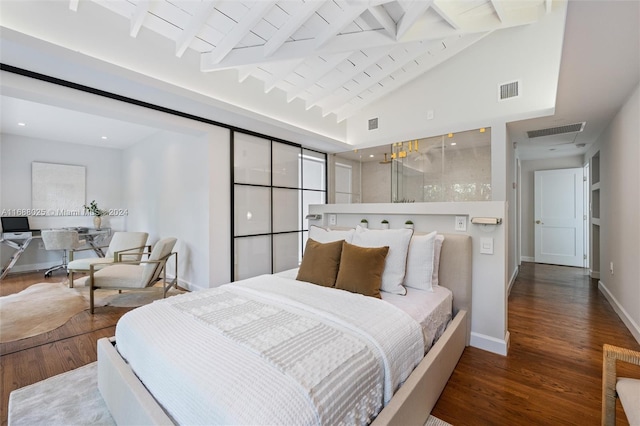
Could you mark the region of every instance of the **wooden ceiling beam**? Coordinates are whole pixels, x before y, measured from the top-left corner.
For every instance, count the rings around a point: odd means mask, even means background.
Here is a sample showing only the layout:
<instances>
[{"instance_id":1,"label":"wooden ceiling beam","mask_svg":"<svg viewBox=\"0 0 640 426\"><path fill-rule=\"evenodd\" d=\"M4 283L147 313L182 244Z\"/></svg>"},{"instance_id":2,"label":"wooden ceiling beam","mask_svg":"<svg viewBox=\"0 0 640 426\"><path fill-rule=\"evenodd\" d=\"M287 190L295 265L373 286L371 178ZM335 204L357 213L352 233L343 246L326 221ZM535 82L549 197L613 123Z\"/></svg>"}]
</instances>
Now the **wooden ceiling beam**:
<instances>
[{"instance_id":1,"label":"wooden ceiling beam","mask_svg":"<svg viewBox=\"0 0 640 426\"><path fill-rule=\"evenodd\" d=\"M150 0L140 0L137 4L134 12L130 20L130 29L129 33L131 37L136 38L139 32L143 25L148 12L150 7Z\"/></svg>"},{"instance_id":2,"label":"wooden ceiling beam","mask_svg":"<svg viewBox=\"0 0 640 426\"><path fill-rule=\"evenodd\" d=\"M193 16L185 27L176 41L176 56L181 57L189 46L192 41L200 31L215 9L216 5L218 4L218 0L203 0L198 6Z\"/></svg>"},{"instance_id":3,"label":"wooden ceiling beam","mask_svg":"<svg viewBox=\"0 0 640 426\"><path fill-rule=\"evenodd\" d=\"M264 45L264 57L269 57L285 43L287 39L299 29L324 3L322 0L307 0L294 16L291 16L287 21Z\"/></svg>"},{"instance_id":4,"label":"wooden ceiling beam","mask_svg":"<svg viewBox=\"0 0 640 426\"><path fill-rule=\"evenodd\" d=\"M315 67L310 75L306 76L304 84L298 86L295 90L287 92L287 102L290 102L294 99L301 96L306 90L324 77L350 56L352 52L341 52L343 53L334 54L329 57L321 67Z\"/></svg>"},{"instance_id":5,"label":"wooden ceiling beam","mask_svg":"<svg viewBox=\"0 0 640 426\"><path fill-rule=\"evenodd\" d=\"M428 8L432 6L435 0L425 0L421 1L416 1L402 7L406 7L404 15L401 17L397 27L396 35L396 39L401 39L409 30L424 14Z\"/></svg>"},{"instance_id":6,"label":"wooden ceiling beam","mask_svg":"<svg viewBox=\"0 0 640 426\"><path fill-rule=\"evenodd\" d=\"M315 49L319 49L326 45L330 41L342 30L349 25L363 13L368 8L368 4L365 1L351 6L345 3L344 12L340 14L338 18L329 24L315 39Z\"/></svg>"},{"instance_id":7,"label":"wooden ceiling beam","mask_svg":"<svg viewBox=\"0 0 640 426\"><path fill-rule=\"evenodd\" d=\"M253 5L244 18L234 26L232 31L228 33L216 47L212 51L207 54L207 61L214 64L220 63L246 35L264 16L274 5L277 2L273 0L256 0Z\"/></svg>"},{"instance_id":8,"label":"wooden ceiling beam","mask_svg":"<svg viewBox=\"0 0 640 426\"><path fill-rule=\"evenodd\" d=\"M397 40L397 26L396 22L392 19L383 6L379 5L377 6L369 7L368 10L374 18L387 32L394 40Z\"/></svg>"}]
</instances>

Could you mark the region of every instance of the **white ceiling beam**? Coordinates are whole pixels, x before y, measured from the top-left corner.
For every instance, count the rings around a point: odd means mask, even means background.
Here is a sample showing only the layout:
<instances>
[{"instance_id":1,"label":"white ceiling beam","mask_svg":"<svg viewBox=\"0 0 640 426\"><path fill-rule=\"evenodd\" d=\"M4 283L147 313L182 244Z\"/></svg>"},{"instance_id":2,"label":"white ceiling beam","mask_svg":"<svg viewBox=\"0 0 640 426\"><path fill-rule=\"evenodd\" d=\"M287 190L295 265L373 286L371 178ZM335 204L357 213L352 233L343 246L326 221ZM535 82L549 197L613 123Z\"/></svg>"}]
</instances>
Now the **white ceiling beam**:
<instances>
[{"instance_id":1,"label":"white ceiling beam","mask_svg":"<svg viewBox=\"0 0 640 426\"><path fill-rule=\"evenodd\" d=\"M285 43L287 39L301 27L324 3L322 0L307 0L301 7L294 16L289 17L288 21L264 44L264 56L269 57Z\"/></svg>"},{"instance_id":2,"label":"white ceiling beam","mask_svg":"<svg viewBox=\"0 0 640 426\"><path fill-rule=\"evenodd\" d=\"M286 78L290 74L301 64L305 61L304 57L296 60L290 61L284 66L280 67L278 70L274 70L271 77L264 82L264 87L265 93L269 93L272 89L276 87L277 83Z\"/></svg>"},{"instance_id":3,"label":"white ceiling beam","mask_svg":"<svg viewBox=\"0 0 640 426\"><path fill-rule=\"evenodd\" d=\"M366 60L362 61L347 72L343 72L340 76L340 78L335 78L331 80L331 84L323 88L324 89L306 100L306 109L308 110L323 100L335 94L335 91L341 87L356 76L363 72L368 68L377 63L383 57L389 54L393 49L392 47L386 46L384 47L363 51L367 56Z\"/></svg>"},{"instance_id":4,"label":"white ceiling beam","mask_svg":"<svg viewBox=\"0 0 640 426\"><path fill-rule=\"evenodd\" d=\"M69 9L74 12L77 12L79 4L79 0L70 0L69 3Z\"/></svg>"},{"instance_id":5,"label":"white ceiling beam","mask_svg":"<svg viewBox=\"0 0 640 426\"><path fill-rule=\"evenodd\" d=\"M340 14L338 19L336 19L332 22L322 31L315 37L315 48L318 49L323 47L331 40L342 30L357 18L368 8L368 5L365 1L352 6L346 5L344 12Z\"/></svg>"},{"instance_id":6,"label":"white ceiling beam","mask_svg":"<svg viewBox=\"0 0 640 426\"><path fill-rule=\"evenodd\" d=\"M287 92L287 102L290 102L302 94L310 87L325 76L351 55L351 52L344 52L335 54L325 61L324 65L314 67L312 73L306 77L303 84L299 84L294 90Z\"/></svg>"},{"instance_id":7,"label":"white ceiling beam","mask_svg":"<svg viewBox=\"0 0 640 426\"><path fill-rule=\"evenodd\" d=\"M501 22L506 22L507 20L506 12L504 2L503 0L491 0L491 3L496 13L496 14Z\"/></svg>"},{"instance_id":8,"label":"white ceiling beam","mask_svg":"<svg viewBox=\"0 0 640 426\"><path fill-rule=\"evenodd\" d=\"M453 7L451 3L447 4L443 2L439 1L440 2L433 2L432 9L440 15L449 25L456 30L461 30L463 26L458 19L457 14Z\"/></svg>"},{"instance_id":9,"label":"white ceiling beam","mask_svg":"<svg viewBox=\"0 0 640 426\"><path fill-rule=\"evenodd\" d=\"M238 81L241 83L245 81L254 71L256 67L251 66L247 66L247 67L238 68Z\"/></svg>"},{"instance_id":10,"label":"white ceiling beam","mask_svg":"<svg viewBox=\"0 0 640 426\"><path fill-rule=\"evenodd\" d=\"M447 44L448 48L440 52L443 52L433 57L427 57L428 53L424 52L421 56L425 59L423 64L406 73L402 78L396 79L395 83L387 85L385 87L366 97L366 104L368 105L398 89L399 87L416 78L445 61L449 59L477 42L492 33L494 31L488 31L484 33L471 34L459 39L448 41ZM349 101L370 89L372 87L379 83L381 79L363 88L359 93L355 94L347 99L342 99L336 103L334 108L330 109L323 107L323 115L327 115L331 113L335 113L339 122L357 113L363 106L358 106L346 105ZM406 63L420 58L420 55L405 59L407 59L403 64L395 68L395 70L386 74L389 75L403 67Z\"/></svg>"},{"instance_id":11,"label":"white ceiling beam","mask_svg":"<svg viewBox=\"0 0 640 426\"><path fill-rule=\"evenodd\" d=\"M209 62L215 64L220 63L245 36L263 17L273 6L277 2L273 0L256 0L251 8L243 19L234 26L232 31L227 34L213 51L209 52L207 57Z\"/></svg>"},{"instance_id":12,"label":"white ceiling beam","mask_svg":"<svg viewBox=\"0 0 640 426\"><path fill-rule=\"evenodd\" d=\"M190 19L188 23L183 30L176 41L176 56L181 57L194 39L213 12L219 0L203 0L198 6L194 14Z\"/></svg>"},{"instance_id":13,"label":"white ceiling beam","mask_svg":"<svg viewBox=\"0 0 640 426\"><path fill-rule=\"evenodd\" d=\"M397 46L401 44L418 41L438 39L463 34L448 28L432 33L421 31L411 32L399 42L389 38L384 29L338 35L321 49L315 49L315 41L310 39L288 42L282 45L267 61L274 61L287 60L305 57L312 53L319 56L327 56L339 53L385 46ZM239 66L259 64L265 62L263 55L262 46L257 46L232 50L219 64L212 61L211 52L201 54L201 71L206 72L234 68Z\"/></svg>"},{"instance_id":14,"label":"white ceiling beam","mask_svg":"<svg viewBox=\"0 0 640 426\"><path fill-rule=\"evenodd\" d=\"M347 102L373 86L377 85L380 81L403 67L409 62L427 53L431 48L431 46L437 46L441 41L428 43L427 45L416 43L410 47L399 49L393 49L389 54L395 59L395 66L392 65L383 69L378 68L376 72L370 73L369 83L358 87L361 89L355 92L342 91L339 96L335 90L326 97L327 102L318 102L323 111L323 116L327 115L333 111L342 108Z\"/></svg>"},{"instance_id":15,"label":"white ceiling beam","mask_svg":"<svg viewBox=\"0 0 640 426\"><path fill-rule=\"evenodd\" d=\"M405 11L398 24L396 34L396 39L402 38L407 31L421 18L429 7L433 4L434 0L422 0L420 1L415 1L409 4L408 7L404 7Z\"/></svg>"},{"instance_id":16,"label":"white ceiling beam","mask_svg":"<svg viewBox=\"0 0 640 426\"><path fill-rule=\"evenodd\" d=\"M397 31L397 26L396 24L384 8L383 6L379 5L377 6L369 7L368 11L369 11L374 18L387 32L393 39L396 39Z\"/></svg>"},{"instance_id":17,"label":"white ceiling beam","mask_svg":"<svg viewBox=\"0 0 640 426\"><path fill-rule=\"evenodd\" d=\"M145 19L150 8L150 0L140 0L137 4L134 12L131 18L130 23L130 37L136 38L140 30L143 25Z\"/></svg>"}]
</instances>

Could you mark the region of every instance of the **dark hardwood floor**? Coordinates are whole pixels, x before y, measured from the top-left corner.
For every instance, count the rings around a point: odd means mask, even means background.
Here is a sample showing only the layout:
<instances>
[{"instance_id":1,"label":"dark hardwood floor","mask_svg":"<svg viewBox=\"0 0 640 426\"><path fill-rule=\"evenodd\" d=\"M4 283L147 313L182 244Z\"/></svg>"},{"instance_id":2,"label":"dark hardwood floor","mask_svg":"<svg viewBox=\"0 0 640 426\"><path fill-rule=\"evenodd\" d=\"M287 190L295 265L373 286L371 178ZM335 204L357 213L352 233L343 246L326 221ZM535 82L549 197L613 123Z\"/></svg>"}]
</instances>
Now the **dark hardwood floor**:
<instances>
[{"instance_id":1,"label":"dark hardwood floor","mask_svg":"<svg viewBox=\"0 0 640 426\"><path fill-rule=\"evenodd\" d=\"M434 415L454 425L596 425L600 423L601 393L602 344L608 343L639 350L638 344L597 288L597 283L584 274L583 269L524 263L509 297L509 325L511 344L509 355L505 357L471 347L467 348L433 411ZM84 311L56 330L31 338L0 345L0 391L2 424L6 425L9 393L13 390L78 367L96 360L96 342L100 337L113 336L116 322L129 308L102 307L93 317ZM40 273L9 276L0 283L0 296L17 292L35 283L47 281L56 282L65 280L62 273L45 280ZM625 414L618 408L618 425L626 424ZM638 374L627 368L620 368L621 372L631 375Z\"/></svg>"},{"instance_id":2,"label":"dark hardwood floor","mask_svg":"<svg viewBox=\"0 0 640 426\"><path fill-rule=\"evenodd\" d=\"M599 425L601 417L602 349L604 342L640 351L640 346L619 318L597 287L597 281L590 279L583 269L523 262L509 297L508 326L510 333L510 347L508 356L504 357L470 347L466 349L432 414L454 425ZM619 372L640 377L639 372L620 365ZM618 425L628 424L618 403Z\"/></svg>"}]
</instances>

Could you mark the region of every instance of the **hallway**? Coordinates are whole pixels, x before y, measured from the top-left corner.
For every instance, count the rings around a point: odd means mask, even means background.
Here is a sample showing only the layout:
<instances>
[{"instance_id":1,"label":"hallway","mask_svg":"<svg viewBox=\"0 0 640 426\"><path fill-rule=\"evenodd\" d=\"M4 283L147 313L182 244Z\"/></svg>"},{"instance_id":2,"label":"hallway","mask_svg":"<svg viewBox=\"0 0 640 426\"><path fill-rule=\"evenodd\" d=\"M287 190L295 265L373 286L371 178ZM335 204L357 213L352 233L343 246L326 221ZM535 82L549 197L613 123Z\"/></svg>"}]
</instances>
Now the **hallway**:
<instances>
[{"instance_id":1,"label":"hallway","mask_svg":"<svg viewBox=\"0 0 640 426\"><path fill-rule=\"evenodd\" d=\"M597 288L597 280L591 280L585 269L523 262L509 297L508 329L510 333L510 347L508 356L504 357L471 347L466 349L432 414L454 425L599 425L601 408L602 347L604 343L640 350L640 346ZM618 403L618 425L628 424ZM634 371L619 367L619 372Z\"/></svg>"}]
</instances>

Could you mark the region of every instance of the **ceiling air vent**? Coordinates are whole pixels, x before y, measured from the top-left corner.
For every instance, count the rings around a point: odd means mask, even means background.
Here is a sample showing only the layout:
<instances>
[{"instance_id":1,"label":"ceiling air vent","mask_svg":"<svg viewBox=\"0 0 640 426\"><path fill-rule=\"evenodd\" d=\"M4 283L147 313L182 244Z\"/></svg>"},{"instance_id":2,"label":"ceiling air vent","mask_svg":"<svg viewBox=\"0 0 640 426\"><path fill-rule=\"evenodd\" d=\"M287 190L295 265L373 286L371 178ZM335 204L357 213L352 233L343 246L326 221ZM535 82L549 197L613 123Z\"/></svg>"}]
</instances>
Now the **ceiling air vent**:
<instances>
[{"instance_id":1,"label":"ceiling air vent","mask_svg":"<svg viewBox=\"0 0 640 426\"><path fill-rule=\"evenodd\" d=\"M549 128L530 131L527 131L528 138L532 138L548 136L556 135L560 134L582 132L585 126L586 122L582 122L580 123L572 124Z\"/></svg>"},{"instance_id":2,"label":"ceiling air vent","mask_svg":"<svg viewBox=\"0 0 640 426\"><path fill-rule=\"evenodd\" d=\"M504 100L519 97L520 95L520 80L513 81L499 85L499 100Z\"/></svg>"},{"instance_id":3,"label":"ceiling air vent","mask_svg":"<svg viewBox=\"0 0 640 426\"><path fill-rule=\"evenodd\" d=\"M368 119L368 130L373 130L378 129L378 118Z\"/></svg>"}]
</instances>

